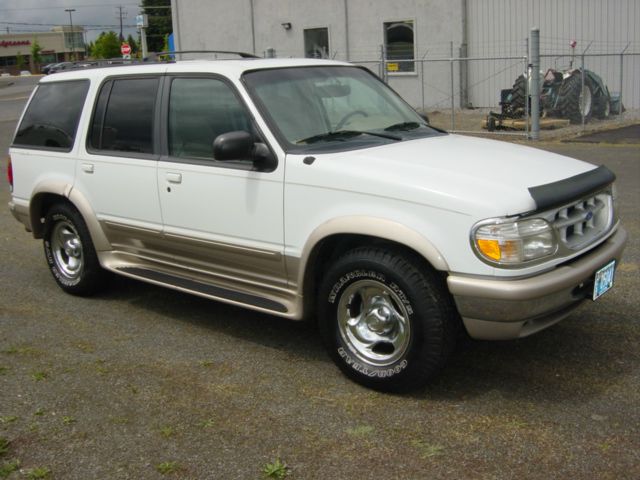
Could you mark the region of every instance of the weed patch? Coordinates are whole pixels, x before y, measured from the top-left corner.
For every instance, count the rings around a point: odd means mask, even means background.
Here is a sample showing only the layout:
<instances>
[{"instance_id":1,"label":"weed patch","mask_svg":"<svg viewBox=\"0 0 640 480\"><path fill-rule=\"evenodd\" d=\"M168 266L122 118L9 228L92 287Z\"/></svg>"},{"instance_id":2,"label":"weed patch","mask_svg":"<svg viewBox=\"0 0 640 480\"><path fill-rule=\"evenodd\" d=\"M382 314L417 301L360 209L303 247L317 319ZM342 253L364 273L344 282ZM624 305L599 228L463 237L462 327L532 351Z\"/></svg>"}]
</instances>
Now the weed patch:
<instances>
[{"instance_id":1,"label":"weed patch","mask_svg":"<svg viewBox=\"0 0 640 480\"><path fill-rule=\"evenodd\" d=\"M9 440L3 437L0 437L0 456L1 456L7 453L9 449L10 444Z\"/></svg>"},{"instance_id":2,"label":"weed patch","mask_svg":"<svg viewBox=\"0 0 640 480\"><path fill-rule=\"evenodd\" d=\"M359 437L365 437L373 433L374 429L374 427L367 425L360 425L352 428L348 428L346 431L350 436Z\"/></svg>"},{"instance_id":3,"label":"weed patch","mask_svg":"<svg viewBox=\"0 0 640 480\"><path fill-rule=\"evenodd\" d=\"M16 471L20 468L20 463L18 459L14 459L14 460L0 464L0 478L6 478L12 473Z\"/></svg>"},{"instance_id":4,"label":"weed patch","mask_svg":"<svg viewBox=\"0 0 640 480\"><path fill-rule=\"evenodd\" d=\"M32 373L32 378L36 381L40 381L44 380L48 378L48 373L44 371L40 371Z\"/></svg>"},{"instance_id":5,"label":"weed patch","mask_svg":"<svg viewBox=\"0 0 640 480\"><path fill-rule=\"evenodd\" d=\"M172 462L163 462L157 465L156 466L156 470L163 475L175 473L179 468L178 463L174 461Z\"/></svg>"},{"instance_id":6,"label":"weed patch","mask_svg":"<svg viewBox=\"0 0 640 480\"><path fill-rule=\"evenodd\" d=\"M262 472L267 478L282 479L289 475L290 469L286 463L282 462L280 458L276 458L274 462L268 463L263 467Z\"/></svg>"},{"instance_id":7,"label":"weed patch","mask_svg":"<svg viewBox=\"0 0 640 480\"><path fill-rule=\"evenodd\" d=\"M411 442L413 447L415 447L420 453L421 458L425 459L428 458L438 456L443 454L445 450L443 446L435 444L429 444L421 440L415 440Z\"/></svg>"},{"instance_id":8,"label":"weed patch","mask_svg":"<svg viewBox=\"0 0 640 480\"><path fill-rule=\"evenodd\" d=\"M28 470L25 472L27 479L31 480L44 479L49 478L51 474L51 470L46 467L37 467Z\"/></svg>"}]
</instances>

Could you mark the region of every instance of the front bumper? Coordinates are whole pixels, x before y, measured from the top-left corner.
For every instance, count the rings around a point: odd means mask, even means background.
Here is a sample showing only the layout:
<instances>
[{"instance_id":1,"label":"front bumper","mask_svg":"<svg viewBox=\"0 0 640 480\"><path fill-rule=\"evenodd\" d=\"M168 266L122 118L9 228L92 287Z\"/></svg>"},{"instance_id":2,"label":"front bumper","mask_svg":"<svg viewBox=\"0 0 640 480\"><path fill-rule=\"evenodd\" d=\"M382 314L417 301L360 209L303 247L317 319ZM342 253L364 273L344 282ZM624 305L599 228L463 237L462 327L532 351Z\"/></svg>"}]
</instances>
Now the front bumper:
<instances>
[{"instance_id":1,"label":"front bumper","mask_svg":"<svg viewBox=\"0 0 640 480\"><path fill-rule=\"evenodd\" d=\"M627 240L627 232L620 226L616 233L592 251L551 271L535 276L522 279L492 279L451 275L447 279L449 290L453 296L465 326L470 336L477 339L496 340L519 338L535 333L563 319L584 300L591 297L595 272L614 258L619 262Z\"/></svg>"}]
</instances>

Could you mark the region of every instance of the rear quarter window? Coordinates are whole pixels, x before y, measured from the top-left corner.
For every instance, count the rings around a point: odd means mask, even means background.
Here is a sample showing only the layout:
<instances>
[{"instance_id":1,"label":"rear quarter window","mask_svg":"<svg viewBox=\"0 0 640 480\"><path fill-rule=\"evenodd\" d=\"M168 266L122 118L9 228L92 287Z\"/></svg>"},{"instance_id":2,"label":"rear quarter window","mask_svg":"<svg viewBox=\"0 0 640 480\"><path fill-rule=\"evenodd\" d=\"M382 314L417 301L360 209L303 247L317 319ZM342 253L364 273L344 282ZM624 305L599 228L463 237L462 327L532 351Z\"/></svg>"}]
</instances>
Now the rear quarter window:
<instances>
[{"instance_id":1,"label":"rear quarter window","mask_svg":"<svg viewBox=\"0 0 640 480\"><path fill-rule=\"evenodd\" d=\"M70 151L74 143L80 117L89 87L89 80L76 80L70 81L39 84L37 89L23 117L13 142L14 147L28 147L40 149Z\"/></svg>"}]
</instances>

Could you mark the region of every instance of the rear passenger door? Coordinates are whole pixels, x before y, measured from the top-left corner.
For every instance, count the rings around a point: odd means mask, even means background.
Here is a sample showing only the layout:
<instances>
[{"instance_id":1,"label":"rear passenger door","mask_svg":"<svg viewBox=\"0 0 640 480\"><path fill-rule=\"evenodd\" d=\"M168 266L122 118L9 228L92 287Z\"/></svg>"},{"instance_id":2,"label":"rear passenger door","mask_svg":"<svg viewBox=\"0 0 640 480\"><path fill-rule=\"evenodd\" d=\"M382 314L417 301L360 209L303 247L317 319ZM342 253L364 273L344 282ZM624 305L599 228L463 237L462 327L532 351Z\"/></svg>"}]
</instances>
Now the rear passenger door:
<instances>
[{"instance_id":1,"label":"rear passenger door","mask_svg":"<svg viewBox=\"0 0 640 480\"><path fill-rule=\"evenodd\" d=\"M94 107L86 144L86 154L80 158L75 186L86 196L114 249L135 254L151 249L161 235L162 225L158 195L156 174L158 154L156 125L155 119L157 111L156 106L159 100L161 79L160 75L107 78L100 87Z\"/></svg>"},{"instance_id":2,"label":"rear passenger door","mask_svg":"<svg viewBox=\"0 0 640 480\"><path fill-rule=\"evenodd\" d=\"M213 157L213 143L218 135L232 131L246 131L252 133L256 141L263 142L261 135L246 107L232 84L225 79L213 76L166 76L163 97L163 155L159 162L158 183L165 235L173 256L181 259L180 263L193 271L206 272L213 282L220 282L228 287L268 296L261 288L285 283L283 252L283 165L272 171L256 171L250 158L216 162Z\"/></svg>"}]
</instances>

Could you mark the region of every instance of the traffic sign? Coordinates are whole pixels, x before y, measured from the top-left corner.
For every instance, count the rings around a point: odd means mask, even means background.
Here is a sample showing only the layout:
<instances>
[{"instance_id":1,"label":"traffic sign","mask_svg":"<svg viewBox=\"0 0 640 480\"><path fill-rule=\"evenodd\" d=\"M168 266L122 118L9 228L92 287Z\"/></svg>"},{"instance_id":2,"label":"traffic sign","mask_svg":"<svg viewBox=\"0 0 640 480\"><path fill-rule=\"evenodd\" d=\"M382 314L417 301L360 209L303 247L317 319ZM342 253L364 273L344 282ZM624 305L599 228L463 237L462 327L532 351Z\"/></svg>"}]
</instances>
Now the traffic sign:
<instances>
[{"instance_id":1,"label":"traffic sign","mask_svg":"<svg viewBox=\"0 0 640 480\"><path fill-rule=\"evenodd\" d=\"M125 43L123 43L120 49L123 56L132 54L131 53L131 47L129 44Z\"/></svg>"}]
</instances>

